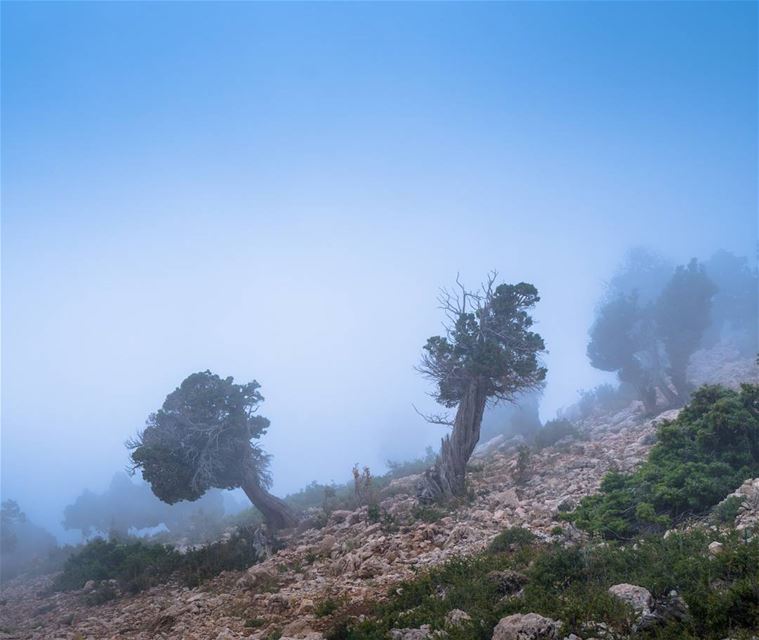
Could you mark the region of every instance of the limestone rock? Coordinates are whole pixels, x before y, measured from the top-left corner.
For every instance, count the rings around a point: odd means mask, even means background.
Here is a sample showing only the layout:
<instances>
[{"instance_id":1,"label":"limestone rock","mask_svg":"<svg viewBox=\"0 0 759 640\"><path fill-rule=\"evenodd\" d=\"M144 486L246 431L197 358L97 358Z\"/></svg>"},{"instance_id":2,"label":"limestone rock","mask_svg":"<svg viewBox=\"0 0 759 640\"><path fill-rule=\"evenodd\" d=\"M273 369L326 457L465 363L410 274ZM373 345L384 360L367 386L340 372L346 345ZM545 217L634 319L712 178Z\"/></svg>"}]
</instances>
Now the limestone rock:
<instances>
[{"instance_id":1,"label":"limestone rock","mask_svg":"<svg viewBox=\"0 0 759 640\"><path fill-rule=\"evenodd\" d=\"M651 593L643 587L626 583L622 583L614 585L607 590L610 594L634 609L638 620L651 613L653 604L653 599Z\"/></svg>"},{"instance_id":2,"label":"limestone rock","mask_svg":"<svg viewBox=\"0 0 759 640\"><path fill-rule=\"evenodd\" d=\"M492 640L557 640L560 623L552 619L533 613L526 614L514 614L501 619L494 629Z\"/></svg>"}]
</instances>

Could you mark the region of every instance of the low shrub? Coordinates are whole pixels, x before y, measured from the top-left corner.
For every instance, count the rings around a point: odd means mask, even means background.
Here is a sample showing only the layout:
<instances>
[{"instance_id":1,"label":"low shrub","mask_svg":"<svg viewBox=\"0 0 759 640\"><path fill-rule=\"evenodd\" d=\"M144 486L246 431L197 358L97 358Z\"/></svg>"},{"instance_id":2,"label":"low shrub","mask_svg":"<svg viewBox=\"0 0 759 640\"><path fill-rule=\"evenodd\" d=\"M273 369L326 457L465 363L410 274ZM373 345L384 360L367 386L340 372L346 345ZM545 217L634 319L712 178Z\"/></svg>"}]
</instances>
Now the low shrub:
<instances>
[{"instance_id":1,"label":"low shrub","mask_svg":"<svg viewBox=\"0 0 759 640\"><path fill-rule=\"evenodd\" d=\"M465 610L478 624L455 629L455 640L488 640L498 619L512 614L533 612L563 621L562 637L572 632L584 637L600 633L602 624L614 629L616 636L631 632L631 610L607 593L610 585L625 582L646 587L657 599L675 589L685 599L690 611L690 619L659 628L653 633L655 638L702 640L720 640L726 636L739 637L759 628L759 538L746 540L736 531L718 535L697 529L684 533L676 533L667 537L651 536L639 539L634 546L617 542L568 547L559 543L531 543L450 561L392 589L386 601L376 604L371 615L362 622L354 621L340 631L340 638L347 640L381 640L393 628L413 628L429 623L433 631L446 629L445 615L454 608ZM517 572L527 579L522 592L506 598L493 576L506 571ZM724 544L722 553L715 557L708 555L708 544L714 539Z\"/></svg>"},{"instance_id":2,"label":"low shrub","mask_svg":"<svg viewBox=\"0 0 759 640\"><path fill-rule=\"evenodd\" d=\"M736 496L732 496L717 504L712 511L712 519L719 524L733 524L743 503L743 497Z\"/></svg>"},{"instance_id":3,"label":"low shrub","mask_svg":"<svg viewBox=\"0 0 759 640\"><path fill-rule=\"evenodd\" d=\"M68 557L64 564L62 573L54 580L53 589L59 591L82 589L88 581L101 582L114 579L120 590L134 593L175 578L188 586L195 586L223 571L244 569L257 562L259 558L253 538L253 530L238 530L227 540L215 542L182 554L169 545L153 544L134 539L121 540L117 539L107 540L96 538ZM102 594L95 593L90 599L109 599L113 595L103 590Z\"/></svg>"},{"instance_id":4,"label":"low shrub","mask_svg":"<svg viewBox=\"0 0 759 640\"><path fill-rule=\"evenodd\" d=\"M659 531L678 523L691 516L704 514L748 478L759 476L759 385L743 385L740 392L717 386L704 386L695 393L689 405L683 409L676 420L663 422L659 427L657 443L652 449L646 462L632 475L613 472L604 477L598 494L584 498L574 512L563 516L586 530L599 533L607 538L629 538L641 533Z\"/></svg>"},{"instance_id":5,"label":"low shrub","mask_svg":"<svg viewBox=\"0 0 759 640\"><path fill-rule=\"evenodd\" d=\"M567 419L557 419L546 422L544 426L535 432L533 441L535 448L539 450L553 445L566 437L578 437L579 433L578 429Z\"/></svg>"},{"instance_id":6,"label":"low shrub","mask_svg":"<svg viewBox=\"0 0 759 640\"><path fill-rule=\"evenodd\" d=\"M491 553L500 553L533 544L536 539L535 535L527 529L520 527L511 527L506 529L495 537L487 549Z\"/></svg>"}]
</instances>

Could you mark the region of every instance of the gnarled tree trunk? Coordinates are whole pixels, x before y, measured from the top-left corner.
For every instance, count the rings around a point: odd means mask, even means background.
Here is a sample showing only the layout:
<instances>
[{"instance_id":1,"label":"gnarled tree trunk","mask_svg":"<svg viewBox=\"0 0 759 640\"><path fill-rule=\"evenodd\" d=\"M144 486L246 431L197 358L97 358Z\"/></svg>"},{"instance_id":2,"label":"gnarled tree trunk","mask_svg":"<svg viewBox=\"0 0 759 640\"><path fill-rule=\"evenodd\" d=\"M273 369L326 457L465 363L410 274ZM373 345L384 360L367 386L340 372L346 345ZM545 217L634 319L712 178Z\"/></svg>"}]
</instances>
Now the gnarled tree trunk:
<instances>
[{"instance_id":1,"label":"gnarled tree trunk","mask_svg":"<svg viewBox=\"0 0 759 640\"><path fill-rule=\"evenodd\" d=\"M252 503L262 514L267 525L273 530L289 528L297 525L298 519L295 513L284 501L269 493L260 483L257 474L251 470L247 470L242 485L243 490Z\"/></svg>"},{"instance_id":2,"label":"gnarled tree trunk","mask_svg":"<svg viewBox=\"0 0 759 640\"><path fill-rule=\"evenodd\" d=\"M477 381L472 381L458 406L451 434L442 439L440 453L434 465L426 471L418 489L418 498L422 501L429 502L466 494L465 479L466 466L479 440L481 423L487 398L483 389L484 385Z\"/></svg>"}]
</instances>

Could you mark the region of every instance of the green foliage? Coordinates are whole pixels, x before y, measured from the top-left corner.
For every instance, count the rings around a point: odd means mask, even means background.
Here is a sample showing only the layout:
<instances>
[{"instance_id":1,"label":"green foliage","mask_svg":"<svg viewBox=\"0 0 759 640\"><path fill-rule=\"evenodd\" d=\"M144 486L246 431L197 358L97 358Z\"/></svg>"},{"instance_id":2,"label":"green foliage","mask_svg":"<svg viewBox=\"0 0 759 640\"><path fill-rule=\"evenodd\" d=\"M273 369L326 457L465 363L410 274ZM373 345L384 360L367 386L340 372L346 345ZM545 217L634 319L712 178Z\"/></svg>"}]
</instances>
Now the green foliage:
<instances>
[{"instance_id":1,"label":"green foliage","mask_svg":"<svg viewBox=\"0 0 759 640\"><path fill-rule=\"evenodd\" d=\"M577 437L579 434L578 430L569 420L560 418L546 422L544 426L535 432L533 442L535 447L539 450L551 446L566 437Z\"/></svg>"},{"instance_id":2,"label":"green foliage","mask_svg":"<svg viewBox=\"0 0 759 640\"><path fill-rule=\"evenodd\" d=\"M585 529L602 534L608 538L627 538L646 531L656 531L681 521L690 516L705 513L748 478L759 475L759 385L743 385L740 393L717 386L704 386L695 393L691 402L674 421L666 422L659 426L657 443L640 469L632 474L610 473L603 479L599 493L583 499L577 509L566 517Z\"/></svg>"},{"instance_id":3,"label":"green foliage","mask_svg":"<svg viewBox=\"0 0 759 640\"><path fill-rule=\"evenodd\" d=\"M326 617L331 615L337 611L340 606L340 601L329 597L315 604L315 612L316 617Z\"/></svg>"},{"instance_id":4,"label":"green foliage","mask_svg":"<svg viewBox=\"0 0 759 640\"><path fill-rule=\"evenodd\" d=\"M500 553L533 544L536 540L535 535L527 529L520 527L511 527L506 529L495 537L487 549L491 553Z\"/></svg>"},{"instance_id":5,"label":"green foliage","mask_svg":"<svg viewBox=\"0 0 759 640\"><path fill-rule=\"evenodd\" d=\"M381 516L381 511L379 505L374 503L368 505L367 510L367 518L370 523L376 523L380 522Z\"/></svg>"},{"instance_id":6,"label":"green foliage","mask_svg":"<svg viewBox=\"0 0 759 640\"><path fill-rule=\"evenodd\" d=\"M139 540L123 542L115 540L107 541L101 538L97 538L86 545L78 552L71 555L65 563L63 571L56 579L53 586L55 590L68 590L81 589L88 580L99 581L115 579L124 591L136 592L163 581L179 566L180 553L168 545L150 544Z\"/></svg>"},{"instance_id":7,"label":"green foliage","mask_svg":"<svg viewBox=\"0 0 759 640\"><path fill-rule=\"evenodd\" d=\"M196 500L212 487L228 489L242 486L248 473L253 473L261 486L268 486L270 479L268 472L268 456L250 441L261 437L270 425L269 420L254 413L263 398L259 391L260 385L255 381L245 384L234 384L232 377L221 378L207 370L188 376L175 391L168 395L161 408L149 417L146 428L129 446L132 450L131 457L135 469L141 469L143 476L159 499L170 504L183 500Z\"/></svg>"},{"instance_id":8,"label":"green foliage","mask_svg":"<svg viewBox=\"0 0 759 640\"><path fill-rule=\"evenodd\" d=\"M528 311L540 300L536 287L526 282L515 285L502 284L492 289L492 280L481 294L462 293L461 299L451 295L447 299L452 323L446 336L436 336L429 338L425 346L420 370L438 385L437 400L446 407L456 407L467 392L473 380L478 380L484 396L510 399L520 390L537 387L545 378L546 368L539 366L538 355L546 349L540 335L529 330L534 323Z\"/></svg>"},{"instance_id":9,"label":"green foliage","mask_svg":"<svg viewBox=\"0 0 759 640\"><path fill-rule=\"evenodd\" d=\"M175 579L192 588L223 571L245 569L259 560L251 529L237 532L227 540L215 542L182 554L169 545L153 544L134 539L121 540L96 538L68 557L64 564L62 573L54 580L53 589L63 591L81 589L89 579L98 582L114 580L122 591L133 593ZM91 596L95 599L107 596L105 592ZM99 585L98 590L106 589L104 585Z\"/></svg>"},{"instance_id":10,"label":"green foliage","mask_svg":"<svg viewBox=\"0 0 759 640\"><path fill-rule=\"evenodd\" d=\"M719 524L733 524L743 503L744 498L737 496L731 496L719 503L712 511L712 516L715 522Z\"/></svg>"},{"instance_id":11,"label":"green foliage","mask_svg":"<svg viewBox=\"0 0 759 640\"><path fill-rule=\"evenodd\" d=\"M446 512L438 506L434 505L429 505L417 504L412 511L412 515L415 520L430 523L436 522L445 517Z\"/></svg>"},{"instance_id":12,"label":"green foliage","mask_svg":"<svg viewBox=\"0 0 759 640\"><path fill-rule=\"evenodd\" d=\"M429 623L433 630L446 630L445 615L453 608L463 609L479 623L454 631L456 640L488 640L498 619L511 614L533 612L564 621L563 636L573 632L583 637L598 635L599 628L591 623L608 625L620 633L629 633L631 626L630 610L606 592L611 585L626 582L643 586L659 598L674 589L683 596L691 612L690 621L674 623L655 632L656 638L720 640L726 636L737 637L756 629L759 624L759 537L745 542L736 532L715 536L699 529L687 533L641 539L635 546L616 543L567 547L561 544L529 544L463 559L457 558L392 589L386 602L378 603L366 621L353 623L340 630L339 637L351 640L380 640L391 628L414 627ZM528 579L520 596L504 597L496 581L489 579L491 572L516 571ZM713 559L707 552L708 543L716 539L724 544L723 553Z\"/></svg>"}]
</instances>

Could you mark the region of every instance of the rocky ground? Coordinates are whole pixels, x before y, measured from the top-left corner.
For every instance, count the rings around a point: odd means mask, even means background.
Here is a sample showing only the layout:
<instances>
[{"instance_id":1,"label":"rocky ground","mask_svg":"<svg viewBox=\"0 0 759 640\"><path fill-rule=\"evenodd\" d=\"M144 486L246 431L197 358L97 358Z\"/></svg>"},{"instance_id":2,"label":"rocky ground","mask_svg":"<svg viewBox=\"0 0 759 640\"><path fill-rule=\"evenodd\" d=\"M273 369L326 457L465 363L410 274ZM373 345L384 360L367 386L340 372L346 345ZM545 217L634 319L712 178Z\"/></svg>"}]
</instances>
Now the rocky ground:
<instances>
[{"instance_id":1,"label":"rocky ground","mask_svg":"<svg viewBox=\"0 0 759 640\"><path fill-rule=\"evenodd\" d=\"M589 419L581 426L585 437L560 443L530 456L527 476L519 476L515 444L495 442L481 446L470 475L471 500L445 514L419 508L413 496L415 477L399 479L389 486L380 504L380 521L371 522L366 506L354 511L333 511L324 527L292 533L284 540L286 547L246 572L228 572L194 590L167 584L96 606L85 606L82 592L47 593L51 577L11 581L0 594L0 638L37 639L169 639L228 640L247 637L262 640L279 633L284 637L317 639L327 626L329 603L346 603L357 616L401 580L413 577L417 571L455 556L481 551L504 527L523 526L546 538L556 526L570 527L554 519L558 512L596 490L603 475L611 469L631 470L643 461L654 440L656 421L676 416L676 411L665 412L653 420L643 418L640 406L635 404L616 415ZM757 377L748 364L733 365L720 376L708 357L697 364L711 374L706 378L734 384Z\"/></svg>"}]
</instances>

